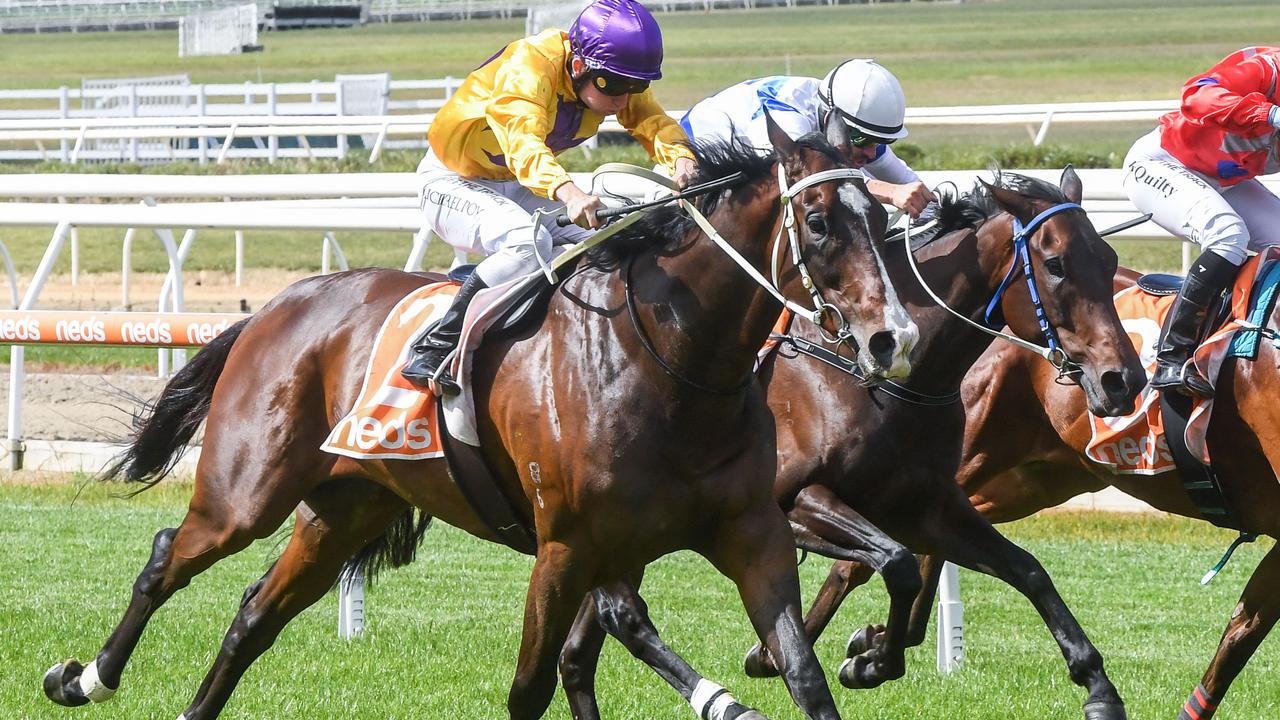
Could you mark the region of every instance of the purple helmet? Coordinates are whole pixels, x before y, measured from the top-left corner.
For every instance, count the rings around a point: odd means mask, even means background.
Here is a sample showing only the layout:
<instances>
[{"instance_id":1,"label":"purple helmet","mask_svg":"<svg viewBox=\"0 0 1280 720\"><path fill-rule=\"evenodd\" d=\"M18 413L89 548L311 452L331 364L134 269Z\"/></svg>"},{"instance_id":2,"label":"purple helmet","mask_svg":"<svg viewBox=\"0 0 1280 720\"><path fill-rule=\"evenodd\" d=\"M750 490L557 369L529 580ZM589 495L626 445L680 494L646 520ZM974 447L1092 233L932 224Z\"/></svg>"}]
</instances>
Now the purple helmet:
<instances>
[{"instance_id":1,"label":"purple helmet","mask_svg":"<svg viewBox=\"0 0 1280 720\"><path fill-rule=\"evenodd\" d=\"M601 70L630 78L648 81L660 79L663 54L661 31L655 19L643 5L633 0L595 0L581 12L570 28L569 35L573 51L593 70Z\"/></svg>"}]
</instances>

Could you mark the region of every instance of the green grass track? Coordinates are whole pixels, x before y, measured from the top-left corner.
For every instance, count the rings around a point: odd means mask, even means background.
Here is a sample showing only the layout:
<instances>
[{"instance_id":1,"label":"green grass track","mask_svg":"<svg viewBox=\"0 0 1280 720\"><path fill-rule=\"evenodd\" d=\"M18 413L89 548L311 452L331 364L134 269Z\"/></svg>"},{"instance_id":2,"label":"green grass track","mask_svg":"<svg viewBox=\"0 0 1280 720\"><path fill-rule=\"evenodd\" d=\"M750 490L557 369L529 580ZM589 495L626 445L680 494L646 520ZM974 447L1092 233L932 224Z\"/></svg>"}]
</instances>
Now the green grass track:
<instances>
[{"instance_id":1,"label":"green grass track","mask_svg":"<svg viewBox=\"0 0 1280 720\"><path fill-rule=\"evenodd\" d=\"M154 618L114 699L102 706L67 710L48 703L39 689L45 668L70 656L90 660L120 618L155 531L180 522L192 486L171 481L129 501L115 496L121 487L67 483L26 483L12 478L0 483L0 668L0 717L10 719L173 719L186 707L212 660L244 589L264 572L279 549L278 538L264 541L214 567L176 595ZM229 720L502 718L517 649L529 560L440 524L429 531L415 565L386 575L367 595L368 633L353 643L336 639L336 597L331 594L288 626L275 647L252 667L222 717ZM1244 547L1216 582L1203 588L1196 581L1230 540L1230 533L1179 518L1058 513L1003 526L1009 535L1040 558L1099 649L1135 720L1172 720L1205 669L1245 580L1271 540ZM1084 693L1070 682L1058 650L1029 603L1005 585L966 571L961 578L966 624L966 664L952 677L936 673L932 641L908 652L908 676L873 691L835 689L842 716L856 720L1079 720ZM646 577L645 595L664 638L696 667L775 720L799 718L780 682L749 680L740 671L741 656L754 639L731 584L695 555L680 553L657 562ZM692 712L659 679L610 640L602 666L598 689L606 718L692 718ZM1259 720L1280 717L1280 646L1270 639L1238 680L1217 716L1218 720ZM819 643L819 656L833 683L847 633L865 623L884 620L885 594L877 579L853 597ZM813 556L800 567L805 596L811 598L829 564ZM558 696L547 717L568 718L565 702Z\"/></svg>"}]
</instances>

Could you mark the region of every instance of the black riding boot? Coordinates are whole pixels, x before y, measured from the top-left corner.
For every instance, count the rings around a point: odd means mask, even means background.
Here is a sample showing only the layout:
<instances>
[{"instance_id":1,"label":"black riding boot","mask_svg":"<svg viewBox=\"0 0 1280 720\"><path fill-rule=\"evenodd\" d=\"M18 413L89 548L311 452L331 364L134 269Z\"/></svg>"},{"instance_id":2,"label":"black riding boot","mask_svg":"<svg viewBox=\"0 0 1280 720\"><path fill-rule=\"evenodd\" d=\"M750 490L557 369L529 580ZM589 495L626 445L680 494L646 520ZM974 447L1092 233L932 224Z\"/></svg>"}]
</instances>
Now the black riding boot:
<instances>
[{"instance_id":1,"label":"black riding boot","mask_svg":"<svg viewBox=\"0 0 1280 720\"><path fill-rule=\"evenodd\" d=\"M1165 321L1158 347L1156 371L1149 384L1154 388L1174 390L1184 394L1211 398L1215 392L1212 384L1198 372L1190 360L1201 339L1201 335L1208 320L1207 313L1236 274L1239 268L1212 251L1205 251L1193 264Z\"/></svg>"},{"instance_id":2,"label":"black riding boot","mask_svg":"<svg viewBox=\"0 0 1280 720\"><path fill-rule=\"evenodd\" d=\"M402 375L413 384L424 389L429 389L433 380L439 392L445 395L454 395L460 392L460 387L447 371L441 370L440 366L459 342L467 307L475 294L488 286L474 271L465 281L457 293L452 303L441 318L429 327L414 341L411 358L402 371Z\"/></svg>"}]
</instances>

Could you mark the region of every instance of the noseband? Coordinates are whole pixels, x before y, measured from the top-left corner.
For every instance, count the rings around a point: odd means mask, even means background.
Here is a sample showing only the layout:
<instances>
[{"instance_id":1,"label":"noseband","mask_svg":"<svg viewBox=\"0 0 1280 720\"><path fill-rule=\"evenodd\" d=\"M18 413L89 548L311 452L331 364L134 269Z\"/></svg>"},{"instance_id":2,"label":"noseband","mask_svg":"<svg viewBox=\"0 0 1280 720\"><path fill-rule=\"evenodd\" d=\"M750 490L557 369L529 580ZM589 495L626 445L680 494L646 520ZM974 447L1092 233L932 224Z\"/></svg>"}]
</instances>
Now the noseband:
<instances>
[{"instance_id":1,"label":"noseband","mask_svg":"<svg viewBox=\"0 0 1280 720\"><path fill-rule=\"evenodd\" d=\"M1068 210L1083 209L1078 203L1059 203L1040 213L1024 226L1018 218L1013 219L1014 236L1012 240L1014 253L1010 268L986 307L983 324L979 324L951 308L928 286L918 268L910 243L911 230L909 224L903 240L909 263L919 283L937 304L965 322L991 335L1032 351L1043 357L1059 371L1059 380L1083 373L1082 366L1071 358L1059 343L1056 332L1047 317L1034 275L1029 253L1029 240L1050 217ZM1004 295L1019 271L1024 275L1040 329L1048 347L1029 342L994 328L992 318Z\"/></svg>"}]
</instances>

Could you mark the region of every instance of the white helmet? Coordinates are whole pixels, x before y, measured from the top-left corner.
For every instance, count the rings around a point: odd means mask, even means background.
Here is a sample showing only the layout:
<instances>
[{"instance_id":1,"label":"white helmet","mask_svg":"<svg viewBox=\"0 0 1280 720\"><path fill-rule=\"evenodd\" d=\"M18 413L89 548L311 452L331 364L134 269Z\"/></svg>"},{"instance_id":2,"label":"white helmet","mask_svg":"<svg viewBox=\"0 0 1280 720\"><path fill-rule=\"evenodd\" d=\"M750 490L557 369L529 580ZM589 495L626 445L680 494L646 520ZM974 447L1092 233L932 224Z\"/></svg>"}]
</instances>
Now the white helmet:
<instances>
[{"instance_id":1,"label":"white helmet","mask_svg":"<svg viewBox=\"0 0 1280 720\"><path fill-rule=\"evenodd\" d=\"M906 137L908 133L903 126L906 105L904 93L897 79L885 68L869 59L852 59L838 65L823 79L821 89L822 99L853 128L869 137L890 141Z\"/></svg>"}]
</instances>

